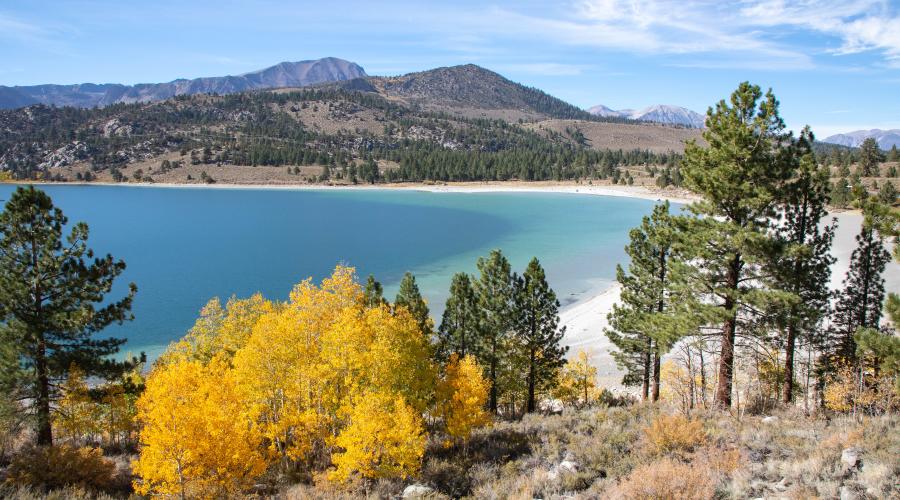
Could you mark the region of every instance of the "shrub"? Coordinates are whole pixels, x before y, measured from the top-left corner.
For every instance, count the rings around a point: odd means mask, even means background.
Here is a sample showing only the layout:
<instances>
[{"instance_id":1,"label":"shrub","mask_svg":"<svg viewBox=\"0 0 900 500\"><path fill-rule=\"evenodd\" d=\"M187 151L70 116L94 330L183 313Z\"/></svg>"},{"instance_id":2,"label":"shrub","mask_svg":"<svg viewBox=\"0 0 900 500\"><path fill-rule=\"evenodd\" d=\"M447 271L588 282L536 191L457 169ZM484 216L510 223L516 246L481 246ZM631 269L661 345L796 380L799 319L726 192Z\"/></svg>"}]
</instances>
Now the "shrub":
<instances>
[{"instance_id":1,"label":"shrub","mask_svg":"<svg viewBox=\"0 0 900 500\"><path fill-rule=\"evenodd\" d=\"M94 448L77 448L67 445L46 447L36 447L25 449L13 458L8 470L7 483L14 486L39 488L48 491L73 486L96 491L108 490L113 484L115 469L115 463L104 458L100 449Z\"/></svg>"},{"instance_id":2,"label":"shrub","mask_svg":"<svg viewBox=\"0 0 900 500\"><path fill-rule=\"evenodd\" d=\"M679 454L692 451L706 441L706 433L700 420L689 419L679 414L674 415L659 415L644 431L650 451L655 454L665 454L672 453Z\"/></svg>"},{"instance_id":3,"label":"shrub","mask_svg":"<svg viewBox=\"0 0 900 500\"><path fill-rule=\"evenodd\" d=\"M683 500L706 500L714 497L716 480L709 471L701 467L683 463L670 458L664 458L657 461L637 467L615 488L609 497L613 498L640 499L660 499L667 498Z\"/></svg>"}]
</instances>

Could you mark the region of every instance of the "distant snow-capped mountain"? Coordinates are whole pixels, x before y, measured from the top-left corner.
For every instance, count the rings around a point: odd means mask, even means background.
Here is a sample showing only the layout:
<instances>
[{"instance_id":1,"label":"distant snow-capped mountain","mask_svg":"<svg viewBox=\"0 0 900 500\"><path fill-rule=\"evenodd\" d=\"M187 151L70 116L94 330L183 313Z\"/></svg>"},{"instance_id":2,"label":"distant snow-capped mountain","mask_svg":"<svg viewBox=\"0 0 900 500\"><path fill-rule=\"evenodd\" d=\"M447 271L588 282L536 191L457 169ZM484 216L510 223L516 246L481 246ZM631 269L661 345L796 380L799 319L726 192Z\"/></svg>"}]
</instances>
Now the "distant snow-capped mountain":
<instances>
[{"instance_id":1,"label":"distant snow-capped mountain","mask_svg":"<svg viewBox=\"0 0 900 500\"><path fill-rule=\"evenodd\" d=\"M878 143L880 149L887 150L895 146L900 147L900 129L883 130L879 129L873 129L869 130L861 130L829 136L823 140L823 142L841 145L851 147L859 147L866 138L874 138Z\"/></svg>"},{"instance_id":2,"label":"distant snow-capped mountain","mask_svg":"<svg viewBox=\"0 0 900 500\"><path fill-rule=\"evenodd\" d=\"M596 116L625 118L629 119L690 127L695 128L703 128L705 121L705 117L698 113L683 107L668 105L654 105L638 110L625 109L621 110L615 110L603 105L597 105L586 110Z\"/></svg>"}]
</instances>

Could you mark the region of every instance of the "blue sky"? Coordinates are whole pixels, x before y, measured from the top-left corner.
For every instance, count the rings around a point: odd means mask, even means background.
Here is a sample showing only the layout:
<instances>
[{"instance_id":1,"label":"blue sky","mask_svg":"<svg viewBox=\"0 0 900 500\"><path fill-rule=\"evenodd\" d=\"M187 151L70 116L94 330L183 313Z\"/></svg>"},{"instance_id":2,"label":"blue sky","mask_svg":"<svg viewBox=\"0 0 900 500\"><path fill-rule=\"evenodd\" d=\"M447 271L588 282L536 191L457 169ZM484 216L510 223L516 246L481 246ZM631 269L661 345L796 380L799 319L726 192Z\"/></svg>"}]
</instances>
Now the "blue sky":
<instances>
[{"instance_id":1,"label":"blue sky","mask_svg":"<svg viewBox=\"0 0 900 500\"><path fill-rule=\"evenodd\" d=\"M0 85L105 82L131 83L168 81L176 78L238 74L281 62L334 56L360 63L370 75L391 75L455 64L475 63L584 107L602 103L614 108L638 108L655 103L683 105L701 112L745 80L776 90L787 124L795 129L809 123L820 138L836 132L864 128L900 128L900 2L880 0L743 0L730 2L709 0L610 0L485 2L219 1L95 1L7 0L0 3Z\"/></svg>"}]
</instances>

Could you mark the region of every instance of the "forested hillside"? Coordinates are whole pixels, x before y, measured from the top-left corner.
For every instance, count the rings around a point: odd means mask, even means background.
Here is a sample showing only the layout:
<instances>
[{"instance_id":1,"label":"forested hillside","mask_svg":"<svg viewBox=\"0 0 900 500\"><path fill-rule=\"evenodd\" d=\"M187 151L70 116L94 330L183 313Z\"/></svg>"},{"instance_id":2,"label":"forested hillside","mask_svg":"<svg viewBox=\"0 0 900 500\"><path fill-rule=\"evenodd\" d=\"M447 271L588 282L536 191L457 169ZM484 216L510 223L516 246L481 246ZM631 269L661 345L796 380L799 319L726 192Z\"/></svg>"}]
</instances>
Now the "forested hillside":
<instances>
[{"instance_id":1,"label":"forested hillside","mask_svg":"<svg viewBox=\"0 0 900 500\"><path fill-rule=\"evenodd\" d=\"M697 135L689 131L654 125L625 124L621 119L600 119L538 90L518 85L492 72L470 65L407 75L403 77L359 79L309 88L231 94L182 96L149 104L118 104L95 109L37 106L0 112L0 169L18 179L136 181L150 182L164 174L188 165L289 167L305 181L335 182L600 179L625 177L619 167L655 165L675 168L682 140L666 142L665 149L657 146L656 135L680 134L687 138ZM591 135L592 125L598 121L641 131L622 143L609 131ZM171 180L182 182L197 180L186 174ZM567 119L564 130L552 119Z\"/></svg>"}]
</instances>

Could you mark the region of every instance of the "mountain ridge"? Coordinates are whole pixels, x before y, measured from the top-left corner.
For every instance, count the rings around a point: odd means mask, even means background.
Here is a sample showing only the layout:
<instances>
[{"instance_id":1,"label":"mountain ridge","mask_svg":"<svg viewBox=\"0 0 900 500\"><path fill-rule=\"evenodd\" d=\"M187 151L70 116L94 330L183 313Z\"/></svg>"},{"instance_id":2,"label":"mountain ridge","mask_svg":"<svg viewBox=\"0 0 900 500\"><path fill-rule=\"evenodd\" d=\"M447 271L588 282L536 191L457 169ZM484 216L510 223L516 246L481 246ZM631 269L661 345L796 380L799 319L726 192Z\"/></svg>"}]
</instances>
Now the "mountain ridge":
<instances>
[{"instance_id":1,"label":"mountain ridge","mask_svg":"<svg viewBox=\"0 0 900 500\"><path fill-rule=\"evenodd\" d=\"M35 104L88 108L121 103L150 102L163 100L171 97L204 93L227 94L253 90L287 87L301 87L326 82L348 80L368 76L360 65L336 57L327 57L319 59L291 62L285 61L269 67L241 74L212 77L182 78L162 83L143 83L132 85L113 83L100 84L88 83L68 85L46 84L30 86L0 86L0 109L13 109Z\"/></svg>"},{"instance_id":2,"label":"mountain ridge","mask_svg":"<svg viewBox=\"0 0 900 500\"><path fill-rule=\"evenodd\" d=\"M703 128L705 123L705 116L686 108L678 106L657 104L646 107L639 110L628 109L616 110L600 104L587 109L589 113L595 116L606 117L614 117L639 121L685 126L693 128Z\"/></svg>"},{"instance_id":3,"label":"mountain ridge","mask_svg":"<svg viewBox=\"0 0 900 500\"><path fill-rule=\"evenodd\" d=\"M887 150L895 146L900 147L900 129L889 129L885 130L879 129L871 129L867 130L860 130L832 135L822 140L823 142L850 147L859 147L866 138L875 138L878 143L880 149Z\"/></svg>"}]
</instances>

